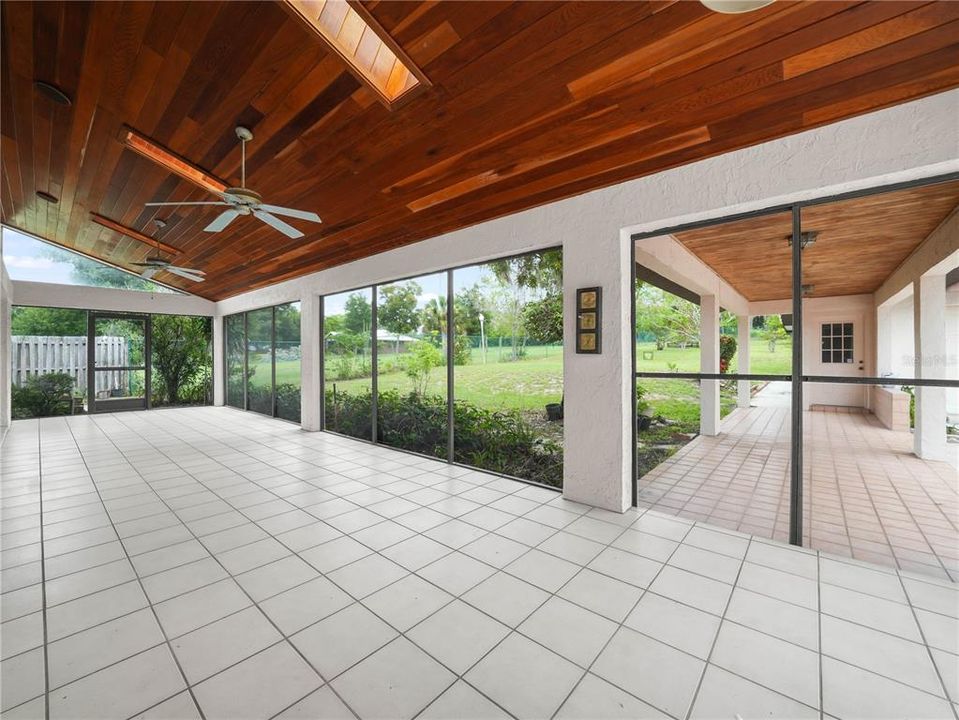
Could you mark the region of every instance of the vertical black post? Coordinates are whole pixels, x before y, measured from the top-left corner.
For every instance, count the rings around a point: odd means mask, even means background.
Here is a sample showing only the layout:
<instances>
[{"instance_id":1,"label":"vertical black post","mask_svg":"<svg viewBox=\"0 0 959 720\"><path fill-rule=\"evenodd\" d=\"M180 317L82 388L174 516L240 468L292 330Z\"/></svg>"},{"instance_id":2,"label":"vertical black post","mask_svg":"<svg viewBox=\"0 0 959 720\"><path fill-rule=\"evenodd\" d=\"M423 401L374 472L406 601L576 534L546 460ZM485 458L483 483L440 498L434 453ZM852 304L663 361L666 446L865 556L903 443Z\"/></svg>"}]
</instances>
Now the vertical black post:
<instances>
[{"instance_id":1,"label":"vertical black post","mask_svg":"<svg viewBox=\"0 0 959 720\"><path fill-rule=\"evenodd\" d=\"M631 505L634 507L638 506L638 470L637 445L638 441L637 432L637 386L638 380L636 376L636 284L637 280L635 251L636 241L630 238L630 285L629 289L630 299L630 326L628 330L630 338L630 373L632 378L630 404L631 431L630 435L632 443L631 452L631 476L632 480L631 497ZM575 317L574 323L578 321Z\"/></svg>"},{"instance_id":2,"label":"vertical black post","mask_svg":"<svg viewBox=\"0 0 959 720\"><path fill-rule=\"evenodd\" d=\"M145 355L144 359L145 387L145 408L149 410L152 406L152 373L151 369L152 363L152 315L146 315L144 321L144 326L145 336L144 349Z\"/></svg>"},{"instance_id":3,"label":"vertical black post","mask_svg":"<svg viewBox=\"0 0 959 720\"><path fill-rule=\"evenodd\" d=\"M378 285L373 285L371 289L372 294L371 311L371 382L371 439L372 443L377 443L378 425L378 322Z\"/></svg>"},{"instance_id":4,"label":"vertical black post","mask_svg":"<svg viewBox=\"0 0 959 720\"><path fill-rule=\"evenodd\" d=\"M243 315L243 410L249 410L248 401L248 317L248 313L244 312Z\"/></svg>"},{"instance_id":5,"label":"vertical black post","mask_svg":"<svg viewBox=\"0 0 959 720\"><path fill-rule=\"evenodd\" d=\"M803 307L802 272L801 208L795 205L792 209L792 365L791 392L791 454L789 543L800 547L803 542L803 415L803 355L802 351L803 331L802 311Z\"/></svg>"},{"instance_id":6,"label":"vertical black post","mask_svg":"<svg viewBox=\"0 0 959 720\"><path fill-rule=\"evenodd\" d=\"M446 332L447 394L447 461L452 464L454 456L454 445L455 441L454 432L454 362L455 328L453 271L448 269L447 274Z\"/></svg>"},{"instance_id":7,"label":"vertical black post","mask_svg":"<svg viewBox=\"0 0 959 720\"><path fill-rule=\"evenodd\" d=\"M324 325L325 305L325 296L319 296L319 318L318 322L319 342L319 355L317 359L319 370L319 390L320 394L319 403L319 428L321 431L326 429L325 409L325 402L326 398L325 391L325 329ZM302 337L301 339L301 358L302 356Z\"/></svg>"},{"instance_id":8,"label":"vertical black post","mask_svg":"<svg viewBox=\"0 0 959 720\"><path fill-rule=\"evenodd\" d=\"M276 305L271 310L271 417L277 417L276 386Z\"/></svg>"},{"instance_id":9,"label":"vertical black post","mask_svg":"<svg viewBox=\"0 0 959 720\"><path fill-rule=\"evenodd\" d=\"M95 377L95 338L96 316L95 312L89 311L87 315L88 319L87 338L87 395L88 399L87 404L87 413L93 413L96 411L96 404L95 400L96 396Z\"/></svg>"}]
</instances>

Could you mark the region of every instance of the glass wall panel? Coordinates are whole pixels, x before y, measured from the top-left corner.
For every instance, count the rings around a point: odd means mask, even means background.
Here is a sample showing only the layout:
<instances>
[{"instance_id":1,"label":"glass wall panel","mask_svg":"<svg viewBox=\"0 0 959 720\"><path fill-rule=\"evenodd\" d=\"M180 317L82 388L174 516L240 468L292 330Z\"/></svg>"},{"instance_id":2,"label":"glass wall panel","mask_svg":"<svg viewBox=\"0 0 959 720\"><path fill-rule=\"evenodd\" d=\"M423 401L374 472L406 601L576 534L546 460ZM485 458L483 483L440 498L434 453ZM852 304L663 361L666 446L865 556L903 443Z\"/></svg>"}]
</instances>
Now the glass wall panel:
<instances>
[{"instance_id":1,"label":"glass wall panel","mask_svg":"<svg viewBox=\"0 0 959 720\"><path fill-rule=\"evenodd\" d=\"M387 445L442 458L448 455L448 433L446 347L449 341L447 329L447 273L440 273L401 282L378 286L377 377L377 441Z\"/></svg>"},{"instance_id":2,"label":"glass wall panel","mask_svg":"<svg viewBox=\"0 0 959 720\"><path fill-rule=\"evenodd\" d=\"M820 550L944 580L959 581L959 503L955 489L959 471L959 323L959 253L947 239L959 233L959 180L900 189L803 207L801 213L803 240L802 263L804 376L832 380L803 383L804 412L803 451L804 544Z\"/></svg>"},{"instance_id":3,"label":"glass wall panel","mask_svg":"<svg viewBox=\"0 0 959 720\"><path fill-rule=\"evenodd\" d=\"M372 407L372 287L324 297L323 303L324 351L324 421L326 429L359 438L372 439L373 412Z\"/></svg>"},{"instance_id":4,"label":"glass wall panel","mask_svg":"<svg viewBox=\"0 0 959 720\"><path fill-rule=\"evenodd\" d=\"M237 408L245 409L244 391L245 384L244 373L244 366L246 345L245 334L245 314L230 315L225 319L227 384L226 391L226 404Z\"/></svg>"},{"instance_id":5,"label":"glass wall panel","mask_svg":"<svg viewBox=\"0 0 959 720\"><path fill-rule=\"evenodd\" d=\"M87 312L83 310L17 306L12 308L11 321L11 397L13 418L40 417L84 412L87 390Z\"/></svg>"},{"instance_id":6,"label":"glass wall panel","mask_svg":"<svg viewBox=\"0 0 959 720\"><path fill-rule=\"evenodd\" d=\"M151 403L153 407L211 404L212 400L212 319L207 317L176 315L153 315L152 319L151 336Z\"/></svg>"},{"instance_id":7,"label":"glass wall panel","mask_svg":"<svg viewBox=\"0 0 959 720\"><path fill-rule=\"evenodd\" d=\"M791 369L791 253L792 213L787 211L676 231L635 241L636 279L635 295L637 395L636 466L638 505L770 538L788 539L789 528ZM709 379L695 374L779 375L784 379Z\"/></svg>"},{"instance_id":8,"label":"glass wall panel","mask_svg":"<svg viewBox=\"0 0 959 720\"><path fill-rule=\"evenodd\" d=\"M562 487L563 435L563 354L562 251L551 250L454 270L454 459L458 462L544 484Z\"/></svg>"},{"instance_id":9,"label":"glass wall panel","mask_svg":"<svg viewBox=\"0 0 959 720\"><path fill-rule=\"evenodd\" d=\"M272 373L273 349L273 307L247 312L247 409L273 416L273 377Z\"/></svg>"},{"instance_id":10,"label":"glass wall panel","mask_svg":"<svg viewBox=\"0 0 959 720\"><path fill-rule=\"evenodd\" d=\"M276 327L275 368L276 396L276 413L279 418L300 422L301 394L301 381L300 302L276 306L275 323Z\"/></svg>"}]
</instances>

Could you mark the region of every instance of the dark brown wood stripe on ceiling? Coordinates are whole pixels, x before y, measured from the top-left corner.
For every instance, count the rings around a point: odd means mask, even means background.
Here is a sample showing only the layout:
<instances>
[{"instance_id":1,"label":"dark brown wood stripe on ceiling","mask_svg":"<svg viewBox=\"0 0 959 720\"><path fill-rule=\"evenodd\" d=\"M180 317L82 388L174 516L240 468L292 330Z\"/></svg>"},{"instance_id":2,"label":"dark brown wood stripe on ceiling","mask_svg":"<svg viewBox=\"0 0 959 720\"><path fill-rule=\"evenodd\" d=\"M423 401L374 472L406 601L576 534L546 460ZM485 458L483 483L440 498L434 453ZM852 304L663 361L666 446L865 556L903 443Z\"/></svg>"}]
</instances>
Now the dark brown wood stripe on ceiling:
<instances>
[{"instance_id":1,"label":"dark brown wood stripe on ceiling","mask_svg":"<svg viewBox=\"0 0 959 720\"><path fill-rule=\"evenodd\" d=\"M243 123L256 133L249 150L248 181L268 202L317 211L325 222L318 226L299 225L307 237L293 241L252 219L242 218L218 235L202 232L217 210L179 207L158 214L169 221L161 239L182 251L179 263L207 271L207 282L197 285L166 274L160 279L215 300L516 211L959 86L959 2L780 2L741 17L717 15L696 2L363 2L434 85L391 113L279 5L269 2L3 2L0 89L0 212L5 223L127 267L147 254L142 244L89 222L92 211L151 235L157 212L144 202L208 200L211 196L121 146L117 129L128 124L218 177L237 182L240 154L231 128ZM72 96L71 107L56 105L33 91L34 78L52 82ZM61 198L56 206L37 199L37 189Z\"/></svg>"}]
</instances>

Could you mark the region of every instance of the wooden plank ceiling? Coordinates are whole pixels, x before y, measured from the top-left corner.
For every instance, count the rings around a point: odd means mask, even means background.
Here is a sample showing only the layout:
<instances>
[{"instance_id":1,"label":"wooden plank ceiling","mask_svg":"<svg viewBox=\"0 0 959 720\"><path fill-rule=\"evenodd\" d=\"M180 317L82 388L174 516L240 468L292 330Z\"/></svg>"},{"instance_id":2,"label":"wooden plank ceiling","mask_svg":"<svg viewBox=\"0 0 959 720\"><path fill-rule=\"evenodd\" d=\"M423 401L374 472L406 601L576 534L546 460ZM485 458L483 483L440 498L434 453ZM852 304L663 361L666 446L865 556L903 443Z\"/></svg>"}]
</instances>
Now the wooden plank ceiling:
<instances>
[{"instance_id":1,"label":"wooden plank ceiling","mask_svg":"<svg viewBox=\"0 0 959 720\"><path fill-rule=\"evenodd\" d=\"M806 297L824 297L871 293L959 206L959 180L806 207L801 214L803 232L816 232L816 240L803 250L803 284L811 286ZM791 249L788 241L792 234L791 213L783 212L678 233L674 236L751 302L791 298Z\"/></svg>"},{"instance_id":2,"label":"wooden plank ceiling","mask_svg":"<svg viewBox=\"0 0 959 720\"><path fill-rule=\"evenodd\" d=\"M425 74L433 85L392 112L282 6L269 2L4 2L0 121L2 168L0 203L4 223L123 266L143 258L150 249L89 221L93 211L152 236L157 215L169 221L158 237L181 250L175 264L206 270L208 281L198 285L163 273L157 278L213 300L397 247L474 223L959 86L959 2L786 2L781 0L760 11L738 16L714 14L697 2L363 2L364 6ZM144 202L216 199L122 146L118 135L125 124L226 181L238 182L239 154L233 127L240 123L253 129L247 184L272 203L318 212L321 225L291 221L308 235L295 241L246 216L218 235L203 232L217 208L145 209ZM74 100L69 108L55 104L35 91L34 79L57 84ZM40 200L37 190L59 197L58 205Z\"/></svg>"}]
</instances>

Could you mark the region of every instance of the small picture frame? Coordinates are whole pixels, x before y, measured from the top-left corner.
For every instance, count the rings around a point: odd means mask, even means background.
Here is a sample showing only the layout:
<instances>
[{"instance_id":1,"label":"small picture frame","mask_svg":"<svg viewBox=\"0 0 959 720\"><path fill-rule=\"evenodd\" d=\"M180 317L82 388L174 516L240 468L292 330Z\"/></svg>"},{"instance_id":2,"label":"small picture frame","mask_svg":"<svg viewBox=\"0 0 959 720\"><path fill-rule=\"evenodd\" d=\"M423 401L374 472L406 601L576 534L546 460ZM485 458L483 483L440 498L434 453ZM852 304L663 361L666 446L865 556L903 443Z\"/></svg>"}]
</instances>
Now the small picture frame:
<instances>
[{"instance_id":1,"label":"small picture frame","mask_svg":"<svg viewBox=\"0 0 959 720\"><path fill-rule=\"evenodd\" d=\"M583 354L601 354L602 302L602 289L598 287L578 288L576 298L576 352Z\"/></svg>"}]
</instances>

